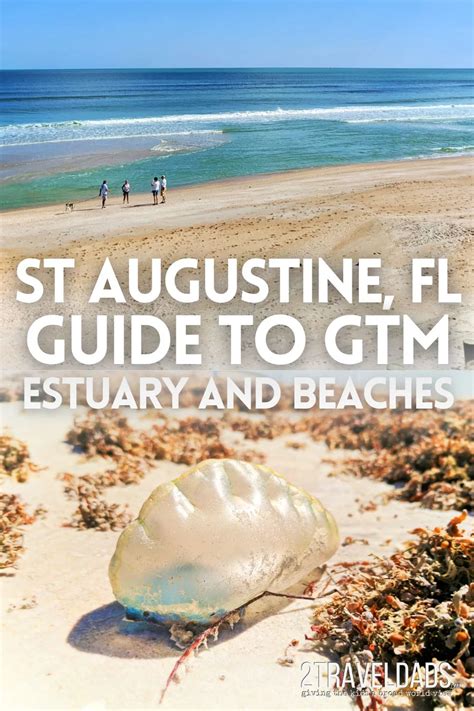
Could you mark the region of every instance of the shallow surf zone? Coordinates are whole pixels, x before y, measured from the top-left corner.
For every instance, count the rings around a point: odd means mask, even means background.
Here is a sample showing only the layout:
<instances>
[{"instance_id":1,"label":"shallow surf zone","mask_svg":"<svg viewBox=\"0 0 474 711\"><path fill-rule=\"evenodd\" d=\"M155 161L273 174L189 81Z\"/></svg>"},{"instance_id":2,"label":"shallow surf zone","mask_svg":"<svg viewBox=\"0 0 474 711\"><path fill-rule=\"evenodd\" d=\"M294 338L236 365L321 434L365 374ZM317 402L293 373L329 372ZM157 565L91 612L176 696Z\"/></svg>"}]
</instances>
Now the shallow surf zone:
<instances>
[{"instance_id":1,"label":"shallow surf zone","mask_svg":"<svg viewBox=\"0 0 474 711\"><path fill-rule=\"evenodd\" d=\"M35 177L73 171L90 169L99 167L129 164L149 158L158 157L163 158L178 154L183 154L203 151L215 148L230 140L222 131L208 131L204 130L138 135L130 135L94 137L55 139L25 143L15 143L1 147L0 174L0 181L4 183L25 181Z\"/></svg>"},{"instance_id":2,"label":"shallow surf zone","mask_svg":"<svg viewBox=\"0 0 474 711\"><path fill-rule=\"evenodd\" d=\"M236 140L237 134L255 130L265 145L270 131L278 131L282 146L297 142L301 129L326 132L324 126L339 125L339 131L360 125L360 131L366 125L383 126L418 125L443 127L469 123L474 117L474 103L425 103L406 105L367 105L302 108L285 108L163 115L159 116L116 118L10 124L0 127L0 145L2 152L0 167L0 181L5 183L24 182L37 177L109 166L124 166L150 158L169 159L176 155L206 151ZM471 153L474 149L472 145L448 145L417 152L417 156L441 155L455 153ZM233 162L238 161L243 152L237 145ZM257 150L256 161L261 160Z\"/></svg>"},{"instance_id":3,"label":"shallow surf zone","mask_svg":"<svg viewBox=\"0 0 474 711\"><path fill-rule=\"evenodd\" d=\"M277 107L273 109L155 116L55 122L11 124L0 127L0 147L48 143L52 142L139 138L154 136L180 141L188 137L204 143L225 132L226 128L241 124L299 120L318 121L336 121L348 123L404 122L421 121L460 121L474 119L474 103L440 104L382 105L299 108L285 108ZM202 124L209 124L208 128L202 128Z\"/></svg>"}]
</instances>

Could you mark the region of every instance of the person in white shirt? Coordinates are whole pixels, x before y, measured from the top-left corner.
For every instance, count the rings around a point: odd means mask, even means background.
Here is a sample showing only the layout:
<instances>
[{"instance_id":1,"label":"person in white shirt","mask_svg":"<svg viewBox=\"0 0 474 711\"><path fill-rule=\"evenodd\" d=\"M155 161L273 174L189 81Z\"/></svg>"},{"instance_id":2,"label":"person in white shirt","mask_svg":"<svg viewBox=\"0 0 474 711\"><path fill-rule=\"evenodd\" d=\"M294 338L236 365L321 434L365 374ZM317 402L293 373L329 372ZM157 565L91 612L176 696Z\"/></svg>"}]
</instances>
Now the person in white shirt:
<instances>
[{"instance_id":1,"label":"person in white shirt","mask_svg":"<svg viewBox=\"0 0 474 711\"><path fill-rule=\"evenodd\" d=\"M151 184L151 190L153 197L153 204L156 205L158 204L158 199L160 188L160 183L159 178L155 176L152 181Z\"/></svg>"},{"instance_id":2,"label":"person in white shirt","mask_svg":"<svg viewBox=\"0 0 474 711\"><path fill-rule=\"evenodd\" d=\"M130 183L126 179L122 186L123 200L123 204L125 203L129 204Z\"/></svg>"},{"instance_id":3,"label":"person in white shirt","mask_svg":"<svg viewBox=\"0 0 474 711\"><path fill-rule=\"evenodd\" d=\"M162 203L165 203L166 201L167 181L166 176L162 175L160 181L160 192L162 200Z\"/></svg>"},{"instance_id":4,"label":"person in white shirt","mask_svg":"<svg viewBox=\"0 0 474 711\"><path fill-rule=\"evenodd\" d=\"M104 180L99 190L99 197L101 197L102 203L102 208L106 208L106 201L108 197L109 190L106 179Z\"/></svg>"}]
</instances>

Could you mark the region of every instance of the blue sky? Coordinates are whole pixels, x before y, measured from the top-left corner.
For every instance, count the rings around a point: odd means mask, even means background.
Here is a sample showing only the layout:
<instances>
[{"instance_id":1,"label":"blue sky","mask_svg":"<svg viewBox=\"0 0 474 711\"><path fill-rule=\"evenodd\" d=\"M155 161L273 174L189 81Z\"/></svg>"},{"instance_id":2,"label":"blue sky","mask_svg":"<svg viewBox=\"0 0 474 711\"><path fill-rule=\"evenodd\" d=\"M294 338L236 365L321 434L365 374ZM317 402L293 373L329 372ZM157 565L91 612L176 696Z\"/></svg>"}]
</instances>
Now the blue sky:
<instances>
[{"instance_id":1,"label":"blue sky","mask_svg":"<svg viewBox=\"0 0 474 711\"><path fill-rule=\"evenodd\" d=\"M472 0L0 0L3 39L2 68L176 67L315 66L366 67L472 67Z\"/></svg>"}]
</instances>

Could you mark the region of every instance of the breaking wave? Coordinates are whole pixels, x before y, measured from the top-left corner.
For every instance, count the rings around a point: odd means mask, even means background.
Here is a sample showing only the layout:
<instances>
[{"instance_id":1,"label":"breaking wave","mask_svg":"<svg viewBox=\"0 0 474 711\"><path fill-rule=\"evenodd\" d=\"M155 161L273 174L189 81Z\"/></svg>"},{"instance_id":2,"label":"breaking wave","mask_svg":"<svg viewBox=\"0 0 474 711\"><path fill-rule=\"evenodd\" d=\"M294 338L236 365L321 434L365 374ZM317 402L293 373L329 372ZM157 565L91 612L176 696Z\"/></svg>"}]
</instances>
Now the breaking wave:
<instances>
[{"instance_id":1,"label":"breaking wave","mask_svg":"<svg viewBox=\"0 0 474 711\"><path fill-rule=\"evenodd\" d=\"M348 123L402 122L420 121L454 121L474 118L474 104L445 104L432 104L351 106L328 108L289 109L277 108L269 110L198 113L150 117L105 119L99 120L70 121L49 123L10 124L0 128L0 140L2 146L71 141L100 140L119 138L125 139L151 136L180 135L202 135L225 132L226 127L238 124L260 123L280 121L305 120L317 120L340 121ZM206 129L198 128L204 123L210 127Z\"/></svg>"}]
</instances>

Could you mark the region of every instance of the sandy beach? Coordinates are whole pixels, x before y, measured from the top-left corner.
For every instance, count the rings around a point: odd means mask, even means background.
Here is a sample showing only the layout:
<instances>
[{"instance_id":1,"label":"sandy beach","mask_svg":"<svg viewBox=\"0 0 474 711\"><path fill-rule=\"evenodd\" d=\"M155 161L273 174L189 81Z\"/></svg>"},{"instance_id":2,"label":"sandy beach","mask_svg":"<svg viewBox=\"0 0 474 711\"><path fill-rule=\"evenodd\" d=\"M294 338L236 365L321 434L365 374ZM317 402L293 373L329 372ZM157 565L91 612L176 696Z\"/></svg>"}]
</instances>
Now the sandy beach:
<instances>
[{"instance_id":1,"label":"sandy beach","mask_svg":"<svg viewBox=\"0 0 474 711\"><path fill-rule=\"evenodd\" d=\"M130 207L121 207L121 199L113 194L105 211L100 209L98 199L76 205L72 213L60 206L14 211L3 214L2 319L5 378L33 368L24 351L25 322L58 307L45 300L22 309L14 300L16 263L23 257L74 257L78 265L69 287L64 313L81 313L100 264L109 255L122 275L128 257L161 257L165 265L180 257L213 255L221 264L229 257L272 256L323 257L336 263L343 257L382 256L385 279L397 299L397 311L411 313L406 266L410 257L441 256L449 257L453 289L463 292L463 304L449 309L456 319L452 347L452 366L463 367L462 341L472 334L468 311L472 292L467 263L472 254L472 161L463 158L326 168L247 178L170 191L167 204L153 207L150 195L132 195ZM6 683L4 706L10 709L156 709L160 692L179 654L163 630L125 621L121 607L113 599L106 571L119 533L65 528L75 504L66 498L57 475L66 471L80 475L105 469L104 460L86 460L63 441L74 416L65 406L53 412L24 412L20 402L1 403L1 423L28 444L33 462L46 468L31 475L26 483L6 481L3 490L20 495L31 508L40 504L47 509L46 517L25 528L25 549L14 576L3 578L3 672ZM187 674L169 689L163 708L291 709L314 708L314 697L301 697L302 661L324 660L305 645L305 636L310 630L310 603L266 600L252 607L233 632L226 631L191 663ZM319 498L337 517L342 541L346 536L369 540L340 548L333 561L362 559L369 551L384 555L395 551L414 526L446 525L453 512L436 511L395 500L371 510L361 510L361 501L378 500L392 488L381 482L330 475L344 451L332 452L303 433L291 437L305 447L289 448L288 437L258 441L256 448L266 455L266 463ZM107 489L107 500L128 504L134 516L155 486L179 475L186 466L160 460L138 485ZM324 310L291 303L292 312L317 330L342 311L337 299ZM276 661L295 638L299 643L294 665L285 668ZM350 699L335 696L318 700L318 708L350 709ZM307 352L301 367L320 368L327 364L316 347ZM425 323L430 322L447 307L425 304ZM152 311L171 318L174 305L167 303ZM225 362L225 356L210 339L216 365ZM243 445L240 433L226 433L231 444ZM275 312L276 304L266 302L259 315ZM150 426L149 415L136 415L136 424ZM210 326L213 310L203 308L204 323ZM124 313L138 309L127 303Z\"/></svg>"},{"instance_id":2,"label":"sandy beach","mask_svg":"<svg viewBox=\"0 0 474 711\"><path fill-rule=\"evenodd\" d=\"M157 709L161 689L180 653L162 629L124 620L121 606L114 601L106 570L119 533L65 528L75 504L66 498L57 475L65 471L79 475L102 470L111 464L97 458L87 461L63 441L74 417L65 407L53 413L23 413L20 403L2 403L0 415L13 434L27 442L34 462L46 468L31 475L26 483L4 482L4 491L18 494L32 509L40 503L47 509L46 517L25 528L24 552L15 575L2 579L4 708L13 709ZM171 684L162 708L187 709L314 709L314 697L301 697L302 662L324 661L304 639L310 632L311 602L268 599L248 609L245 619L232 631L226 630L190 663L179 684ZM337 517L341 538L367 539L339 549L332 562L365 559L369 553L385 555L395 551L415 526L433 527L446 524L453 515L451 511L435 511L395 500L382 505L383 495L393 488L386 484L345 476L329 476L346 451L332 451L303 434L258 441L255 447L266 455L266 461L295 484L316 495ZM138 485L107 489L107 500L128 504L134 516L155 486L181 474L187 467L160 460ZM351 709L348 697L318 698L318 709ZM278 664L288 644L296 639L299 644L292 667ZM229 444L249 446L238 432L226 434ZM154 417L143 416L132 419L135 426L149 427ZM363 510L369 500L375 502L374 510ZM194 410L181 410L176 416L194 414ZM298 448L288 447L288 440L305 446ZM304 583L290 591L301 595Z\"/></svg>"},{"instance_id":3,"label":"sandy beach","mask_svg":"<svg viewBox=\"0 0 474 711\"><path fill-rule=\"evenodd\" d=\"M3 214L3 248L1 294L5 306L1 317L5 336L4 365L6 370L34 367L24 347L25 307L13 301L17 284L15 272L17 262L25 256L76 258L76 267L69 281L65 314L82 312L101 264L109 256L118 274L125 279L128 258L139 256L146 282L150 257L160 257L164 266L179 258L213 256L219 266L230 256L242 260L252 257L323 257L336 268L344 257L380 257L383 262L382 277L386 292L395 295L394 313L411 313L421 327L430 327L447 309L452 316L451 367L464 367L463 342L473 335L468 312L473 299L467 260L472 252L472 158L456 158L334 167L248 177L169 191L166 205L152 206L152 195L131 194L130 206L123 206L115 185L105 210L101 210L98 197L75 205L74 212L65 212L64 205L12 211ZM422 313L409 303L409 268L411 257L449 257L451 289L463 293L462 305L438 305L434 299L425 301ZM345 312L371 313L367 305L360 307L335 299L325 306L291 303L291 313L312 329L324 328L332 318ZM228 356L212 328L217 310L214 304L200 304L208 348L203 361L209 367L225 367ZM153 313L169 319L184 308L163 299L156 305L125 304L121 313ZM298 367L333 367L317 338L308 347ZM28 305L28 320L58 308L45 297L40 303ZM281 306L270 299L254 310L258 318L281 311ZM400 339L394 338L391 351L391 368L401 364ZM436 367L433 355L422 353L415 367ZM365 368L374 366L374 343L367 343ZM249 340L245 367L262 367L262 363L252 356ZM88 314L94 315L93 307L88 304ZM172 360L161 365L172 368ZM236 312L235 303L228 310Z\"/></svg>"}]
</instances>

